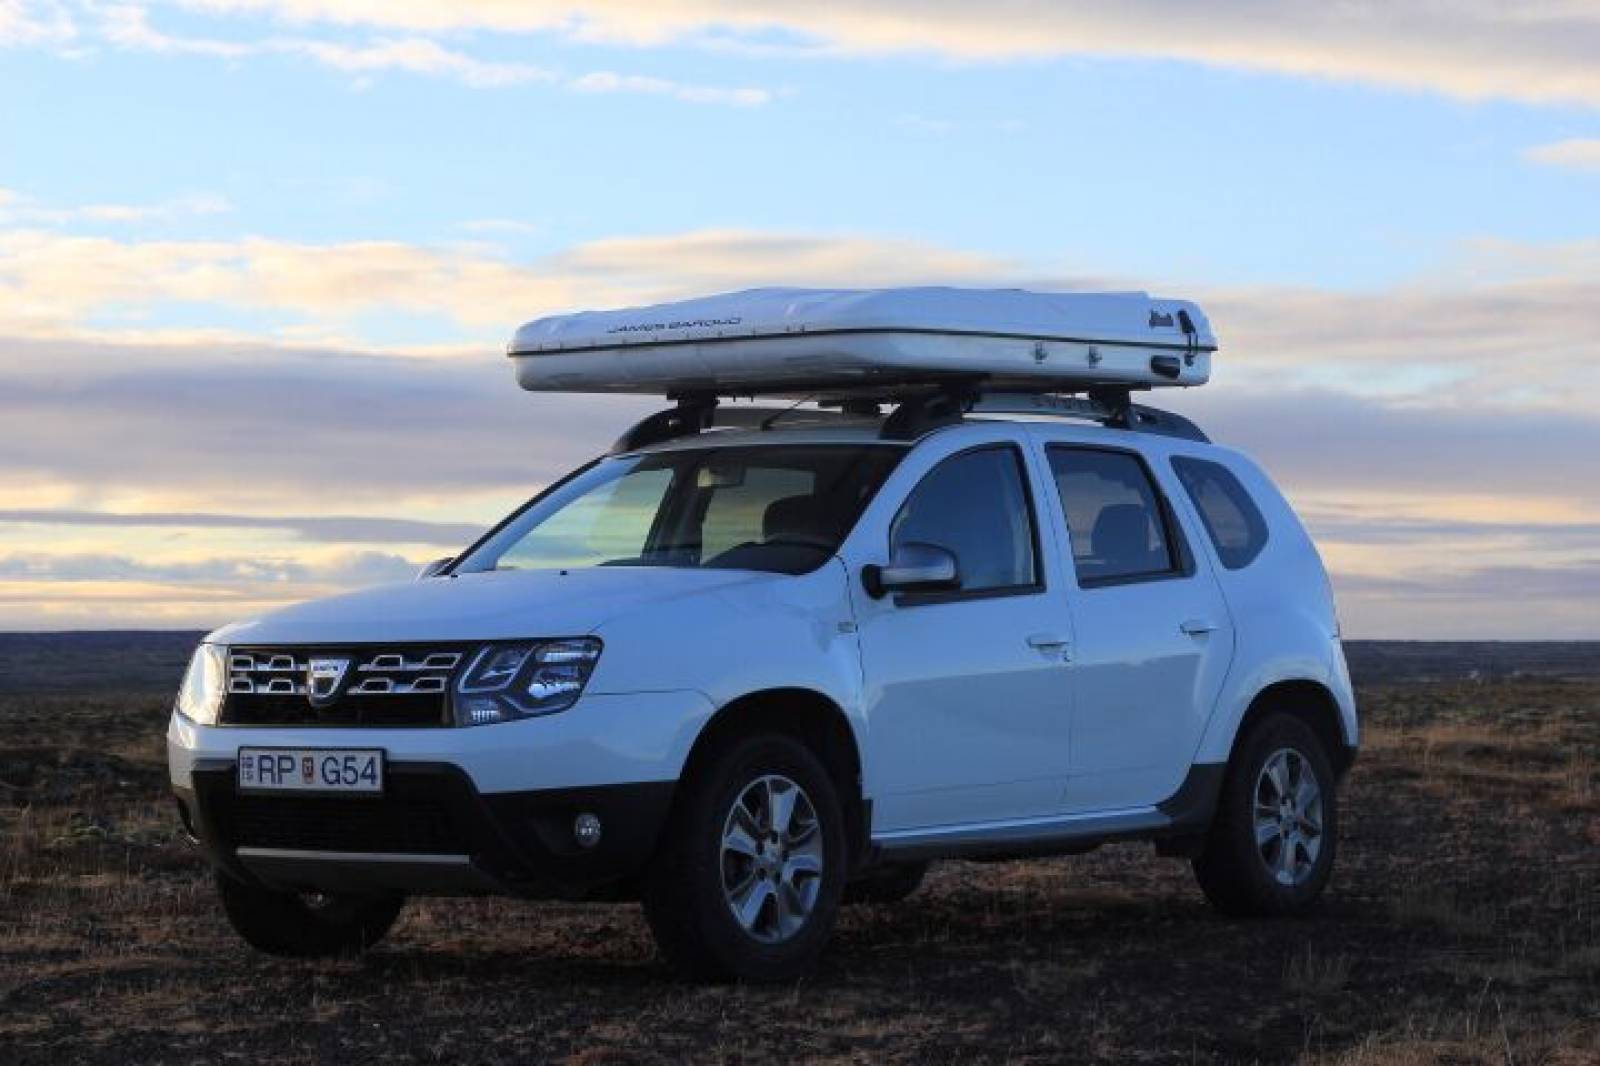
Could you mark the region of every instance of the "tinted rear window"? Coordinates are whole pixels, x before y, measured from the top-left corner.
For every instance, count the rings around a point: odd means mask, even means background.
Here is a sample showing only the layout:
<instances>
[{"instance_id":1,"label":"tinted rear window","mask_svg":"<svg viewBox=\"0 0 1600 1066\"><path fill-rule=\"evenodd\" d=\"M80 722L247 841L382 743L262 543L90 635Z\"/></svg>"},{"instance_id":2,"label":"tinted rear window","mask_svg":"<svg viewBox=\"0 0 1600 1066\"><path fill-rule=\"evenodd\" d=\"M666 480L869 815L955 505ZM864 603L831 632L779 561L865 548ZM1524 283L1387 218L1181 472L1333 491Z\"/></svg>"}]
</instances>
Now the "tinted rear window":
<instances>
[{"instance_id":1,"label":"tinted rear window","mask_svg":"<svg viewBox=\"0 0 1600 1066\"><path fill-rule=\"evenodd\" d=\"M1225 466L1215 462L1185 457L1175 457L1172 461L1173 468L1194 504L1223 564L1230 569L1240 569L1255 559L1266 544L1268 532L1265 520L1245 488Z\"/></svg>"}]
</instances>

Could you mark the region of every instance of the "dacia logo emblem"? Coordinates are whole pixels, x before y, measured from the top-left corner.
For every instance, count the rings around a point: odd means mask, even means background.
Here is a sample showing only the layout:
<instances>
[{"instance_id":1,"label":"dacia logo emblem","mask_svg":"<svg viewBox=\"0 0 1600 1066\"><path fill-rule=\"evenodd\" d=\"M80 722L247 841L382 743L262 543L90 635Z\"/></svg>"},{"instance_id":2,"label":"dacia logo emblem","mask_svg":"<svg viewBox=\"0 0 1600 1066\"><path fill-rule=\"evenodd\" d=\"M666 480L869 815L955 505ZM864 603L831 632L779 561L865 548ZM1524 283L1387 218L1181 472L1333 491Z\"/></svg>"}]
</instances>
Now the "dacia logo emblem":
<instances>
[{"instance_id":1,"label":"dacia logo emblem","mask_svg":"<svg viewBox=\"0 0 1600 1066\"><path fill-rule=\"evenodd\" d=\"M312 657L307 665L307 696L312 705L316 707L325 706L337 698L342 683L350 665L350 659L342 657Z\"/></svg>"}]
</instances>

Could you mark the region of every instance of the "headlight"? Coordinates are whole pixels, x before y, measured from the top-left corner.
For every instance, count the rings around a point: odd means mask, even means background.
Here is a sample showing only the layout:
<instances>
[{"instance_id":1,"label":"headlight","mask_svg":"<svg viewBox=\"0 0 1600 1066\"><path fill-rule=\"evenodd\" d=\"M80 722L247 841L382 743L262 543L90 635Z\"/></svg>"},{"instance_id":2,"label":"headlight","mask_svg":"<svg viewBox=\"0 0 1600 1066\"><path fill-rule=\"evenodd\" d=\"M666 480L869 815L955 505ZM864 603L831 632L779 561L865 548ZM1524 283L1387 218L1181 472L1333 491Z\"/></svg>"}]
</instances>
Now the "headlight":
<instances>
[{"instance_id":1,"label":"headlight","mask_svg":"<svg viewBox=\"0 0 1600 1066\"><path fill-rule=\"evenodd\" d=\"M593 637L486 645L479 650L456 681L454 705L457 724L465 726L487 724L564 711L579 699L601 653L601 642Z\"/></svg>"},{"instance_id":2,"label":"headlight","mask_svg":"<svg viewBox=\"0 0 1600 1066\"><path fill-rule=\"evenodd\" d=\"M195 650L180 688L175 707L178 713L199 724L214 725L225 693L226 649L219 646L203 643Z\"/></svg>"}]
</instances>

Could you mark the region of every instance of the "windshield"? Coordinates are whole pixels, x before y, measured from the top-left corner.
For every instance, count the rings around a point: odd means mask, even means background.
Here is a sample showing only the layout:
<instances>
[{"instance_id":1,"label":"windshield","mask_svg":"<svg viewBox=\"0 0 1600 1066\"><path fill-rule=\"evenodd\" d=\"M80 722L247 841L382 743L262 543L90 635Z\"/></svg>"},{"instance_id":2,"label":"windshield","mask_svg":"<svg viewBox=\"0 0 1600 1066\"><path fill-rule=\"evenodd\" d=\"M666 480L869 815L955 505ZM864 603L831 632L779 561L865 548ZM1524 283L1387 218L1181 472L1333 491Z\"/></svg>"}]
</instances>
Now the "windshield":
<instances>
[{"instance_id":1,"label":"windshield","mask_svg":"<svg viewBox=\"0 0 1600 1066\"><path fill-rule=\"evenodd\" d=\"M903 452L897 445L741 445L674 451L602 460L518 513L463 559L455 572L624 566L759 570L795 574L811 571L832 555Z\"/></svg>"}]
</instances>

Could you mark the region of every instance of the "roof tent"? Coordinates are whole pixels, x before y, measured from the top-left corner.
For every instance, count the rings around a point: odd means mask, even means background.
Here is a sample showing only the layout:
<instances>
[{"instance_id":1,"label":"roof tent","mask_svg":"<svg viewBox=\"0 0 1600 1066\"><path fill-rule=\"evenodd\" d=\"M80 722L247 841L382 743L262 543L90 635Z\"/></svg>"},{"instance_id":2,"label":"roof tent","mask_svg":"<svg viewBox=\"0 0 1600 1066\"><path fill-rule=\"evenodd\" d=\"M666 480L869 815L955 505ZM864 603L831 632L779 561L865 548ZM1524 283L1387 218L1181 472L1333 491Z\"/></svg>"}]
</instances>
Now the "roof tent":
<instances>
[{"instance_id":1,"label":"roof tent","mask_svg":"<svg viewBox=\"0 0 1600 1066\"><path fill-rule=\"evenodd\" d=\"M758 289L630 309L549 316L519 328L508 349L521 387L533 391L745 396L893 395L898 388L971 380L987 391L1080 392L1096 387L1149 388L1205 384L1216 343L1206 317L1194 303L1137 293L1046 293L1021 290L919 287L865 290Z\"/></svg>"}]
</instances>

